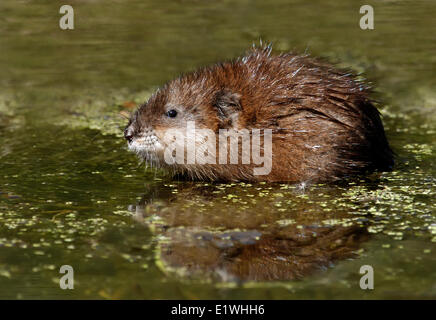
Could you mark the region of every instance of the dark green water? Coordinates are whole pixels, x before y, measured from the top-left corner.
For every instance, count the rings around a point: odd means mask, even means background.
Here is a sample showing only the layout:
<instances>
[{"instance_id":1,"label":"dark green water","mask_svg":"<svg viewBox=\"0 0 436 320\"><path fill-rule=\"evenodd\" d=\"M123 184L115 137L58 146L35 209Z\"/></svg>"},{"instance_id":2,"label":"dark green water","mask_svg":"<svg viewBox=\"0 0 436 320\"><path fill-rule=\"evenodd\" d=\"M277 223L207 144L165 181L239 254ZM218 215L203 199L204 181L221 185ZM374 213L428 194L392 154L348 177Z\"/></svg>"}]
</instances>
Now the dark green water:
<instances>
[{"instance_id":1,"label":"dark green water","mask_svg":"<svg viewBox=\"0 0 436 320\"><path fill-rule=\"evenodd\" d=\"M436 298L436 93L436 3L432 1L365 1L375 9L375 30L363 31L358 26L360 1L193 1L75 1L75 31L62 31L58 26L60 4L49 1L21 1L1 0L0 8L0 298L184 298L295 299L306 298ZM120 129L125 123L119 115L125 101L143 102L153 89L180 73L197 67L241 54L259 38L273 42L275 50L310 51L313 55L327 57L364 74L376 87L375 97L383 101L382 111L387 135L397 156L395 171L337 186L316 185L303 191L288 185L207 184L179 182L139 165L135 157L127 153ZM59 285L59 267L71 264L75 272L75 290L60 290ZM375 290L360 290L361 265L372 265L375 273ZM259 236L280 238L282 242L266 242L260 251L245 253L244 247ZM238 281L256 275L261 281ZM280 273L281 280L270 281Z\"/></svg>"}]
</instances>

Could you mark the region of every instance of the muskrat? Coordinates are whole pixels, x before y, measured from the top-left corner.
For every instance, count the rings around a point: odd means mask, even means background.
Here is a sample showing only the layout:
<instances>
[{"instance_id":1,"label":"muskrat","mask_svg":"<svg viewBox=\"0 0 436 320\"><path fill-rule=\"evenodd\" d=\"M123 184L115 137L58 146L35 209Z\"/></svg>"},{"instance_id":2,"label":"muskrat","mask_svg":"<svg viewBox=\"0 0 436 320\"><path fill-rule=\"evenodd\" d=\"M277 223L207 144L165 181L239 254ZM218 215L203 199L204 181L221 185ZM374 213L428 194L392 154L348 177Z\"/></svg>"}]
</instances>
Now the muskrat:
<instances>
[{"instance_id":1,"label":"muskrat","mask_svg":"<svg viewBox=\"0 0 436 320\"><path fill-rule=\"evenodd\" d=\"M159 89L133 113L124 132L130 150L135 152L149 164L170 169L175 174L197 180L224 181L312 182L330 182L373 171L386 171L392 169L394 161L392 152L387 141L379 113L370 97L370 87L347 70L340 70L325 62L308 56L289 53L273 55L269 46L251 49L247 54L232 61L220 63L185 74L169 82ZM189 122L195 122L195 128L206 129L217 134L227 130L226 142L229 134L246 130L252 138L256 132L265 139L259 145L265 159L269 150L272 157L269 170L264 174L256 174L254 169L258 164L248 154L249 162L233 161L218 161L218 152L225 150L223 160L229 160L227 147L221 150L217 147L218 138L200 136L200 140L189 134ZM176 145L182 145L183 161L168 161L164 151L178 138L182 139ZM197 161L184 161L189 143L195 145ZM175 151L181 149L174 148L170 154L175 160ZM204 161L203 155L211 157L213 161ZM168 129L175 130L171 135L167 136ZM242 150L238 149L238 153L243 159Z\"/></svg>"}]
</instances>

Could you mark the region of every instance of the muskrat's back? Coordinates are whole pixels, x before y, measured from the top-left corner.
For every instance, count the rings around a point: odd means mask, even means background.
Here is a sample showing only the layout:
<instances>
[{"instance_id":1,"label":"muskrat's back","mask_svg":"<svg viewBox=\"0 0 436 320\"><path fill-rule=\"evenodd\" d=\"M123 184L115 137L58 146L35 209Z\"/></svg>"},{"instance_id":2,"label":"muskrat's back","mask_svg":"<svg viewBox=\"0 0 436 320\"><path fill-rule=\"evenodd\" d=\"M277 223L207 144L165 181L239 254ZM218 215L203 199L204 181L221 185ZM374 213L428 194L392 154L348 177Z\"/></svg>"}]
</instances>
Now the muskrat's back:
<instances>
[{"instance_id":1,"label":"muskrat's back","mask_svg":"<svg viewBox=\"0 0 436 320\"><path fill-rule=\"evenodd\" d=\"M228 180L314 182L331 181L373 170L390 170L393 165L393 155L386 138L379 114L368 95L369 87L347 71L339 70L328 64L309 57L290 54L272 55L270 48L252 50L247 55L233 61L217 64L182 76L170 82L152 96L149 101L138 109L127 128L129 145L133 142L132 136L140 135L142 127L153 128L155 137L163 144L162 132L174 126L179 127L188 120L195 120L199 126L217 132L221 129L272 129L272 169L267 175L253 175L253 164L173 164L169 166L177 173L186 174L193 178L213 180ZM159 116L173 110L178 109L172 122Z\"/></svg>"}]
</instances>

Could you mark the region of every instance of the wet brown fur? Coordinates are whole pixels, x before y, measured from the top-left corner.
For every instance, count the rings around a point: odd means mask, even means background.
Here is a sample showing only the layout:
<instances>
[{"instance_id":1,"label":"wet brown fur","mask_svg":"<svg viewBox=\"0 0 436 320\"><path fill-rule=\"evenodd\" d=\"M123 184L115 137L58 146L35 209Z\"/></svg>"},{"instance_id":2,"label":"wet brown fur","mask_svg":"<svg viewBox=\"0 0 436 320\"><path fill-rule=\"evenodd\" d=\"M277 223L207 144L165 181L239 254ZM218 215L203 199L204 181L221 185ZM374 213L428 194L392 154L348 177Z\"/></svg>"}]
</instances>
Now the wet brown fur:
<instances>
[{"instance_id":1,"label":"wet brown fur","mask_svg":"<svg viewBox=\"0 0 436 320\"><path fill-rule=\"evenodd\" d=\"M272 56L270 47L250 50L245 56L232 61L216 64L182 76L168 83L154 94L132 117L131 126L137 131L145 126L161 131L171 127L171 120L162 116L167 104L182 106L191 119L196 121L196 126L208 128L216 132L221 128L250 129L256 128L273 130L272 169L268 176L253 176L253 165L234 164L220 165L173 165L169 167L176 173L200 180L251 181L329 182L376 170L390 170L393 165L393 156L385 135L379 113L369 96L370 88L351 73L337 69L327 63L305 56L288 53Z\"/></svg>"}]
</instances>

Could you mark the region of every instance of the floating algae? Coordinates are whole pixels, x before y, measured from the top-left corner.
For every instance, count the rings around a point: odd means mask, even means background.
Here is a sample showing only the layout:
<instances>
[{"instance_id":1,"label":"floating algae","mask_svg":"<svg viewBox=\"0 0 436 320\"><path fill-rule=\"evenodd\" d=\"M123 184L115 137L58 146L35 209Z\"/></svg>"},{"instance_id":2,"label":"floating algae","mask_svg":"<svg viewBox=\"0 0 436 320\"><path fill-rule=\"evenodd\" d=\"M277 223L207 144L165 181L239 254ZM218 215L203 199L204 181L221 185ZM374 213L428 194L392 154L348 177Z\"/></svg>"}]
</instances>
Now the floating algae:
<instances>
[{"instance_id":1,"label":"floating algae","mask_svg":"<svg viewBox=\"0 0 436 320\"><path fill-rule=\"evenodd\" d=\"M83 99L78 101L63 114L58 123L64 126L69 126L73 128L87 128L97 130L104 135L113 135L119 138L123 138L123 131L131 112L139 105L145 102L151 94L151 91L146 91L130 94L124 90L117 93L112 93L112 96L101 99Z\"/></svg>"}]
</instances>

